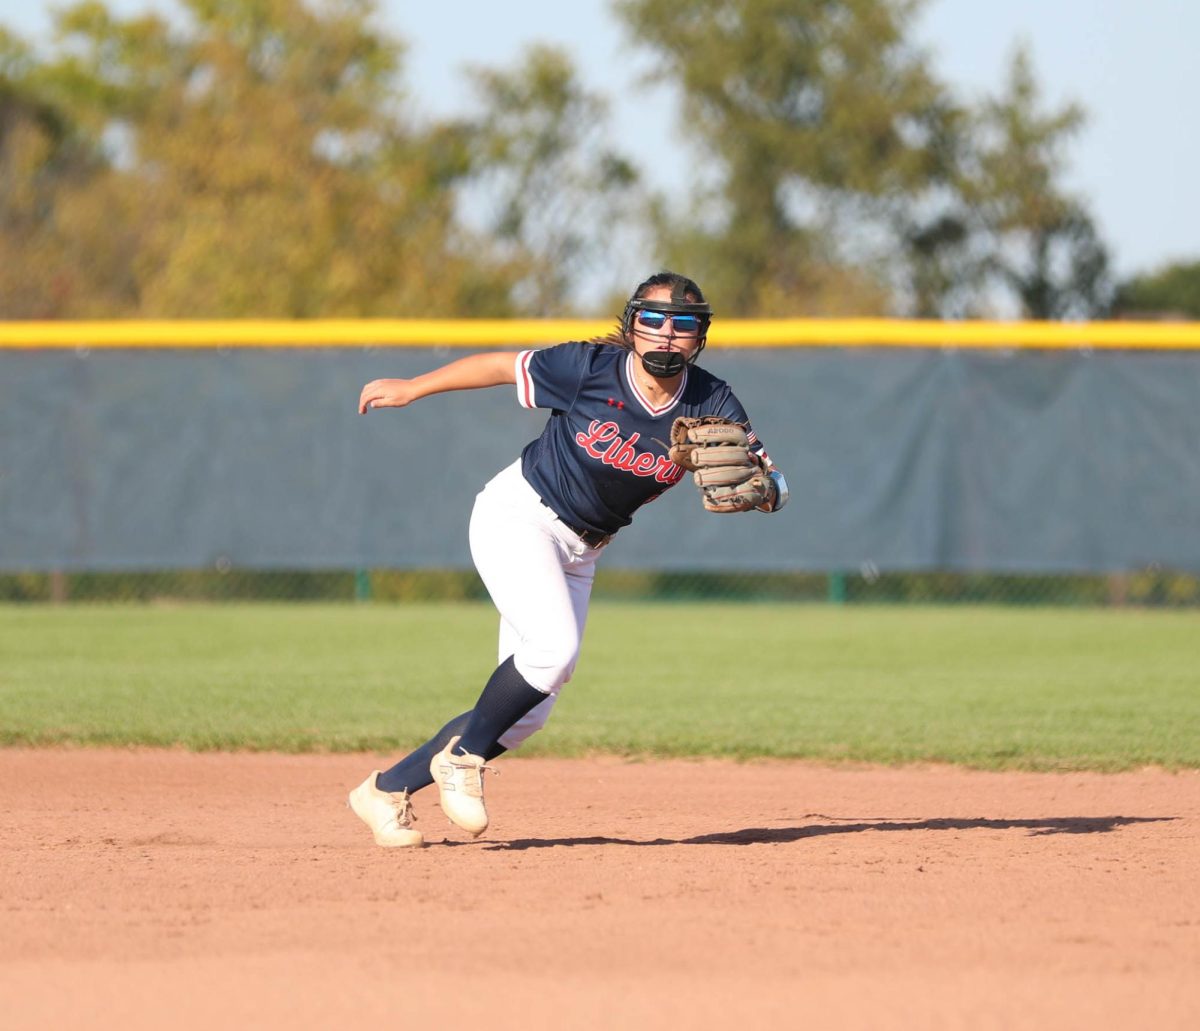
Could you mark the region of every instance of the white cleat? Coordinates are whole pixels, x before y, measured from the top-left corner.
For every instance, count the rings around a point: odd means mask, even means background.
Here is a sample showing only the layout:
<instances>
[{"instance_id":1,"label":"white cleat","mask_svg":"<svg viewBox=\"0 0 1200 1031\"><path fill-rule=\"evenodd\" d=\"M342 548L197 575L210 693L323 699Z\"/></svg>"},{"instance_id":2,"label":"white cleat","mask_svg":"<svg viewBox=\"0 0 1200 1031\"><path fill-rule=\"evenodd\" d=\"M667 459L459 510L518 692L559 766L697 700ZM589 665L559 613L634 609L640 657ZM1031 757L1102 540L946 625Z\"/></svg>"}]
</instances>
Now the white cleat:
<instances>
[{"instance_id":1,"label":"white cleat","mask_svg":"<svg viewBox=\"0 0 1200 1031\"><path fill-rule=\"evenodd\" d=\"M433 758L430 765L430 772L439 789L441 807L451 822L477 838L488 827L488 819L483 798L482 771L491 769L479 755L453 753L460 739L457 735L449 741L445 749Z\"/></svg>"},{"instance_id":2,"label":"white cleat","mask_svg":"<svg viewBox=\"0 0 1200 1031\"><path fill-rule=\"evenodd\" d=\"M349 806L372 831L377 844L384 847L420 847L424 845L423 835L411 826L415 820L408 792L389 793L379 789L375 784L380 771L374 771L362 784L349 793Z\"/></svg>"}]
</instances>

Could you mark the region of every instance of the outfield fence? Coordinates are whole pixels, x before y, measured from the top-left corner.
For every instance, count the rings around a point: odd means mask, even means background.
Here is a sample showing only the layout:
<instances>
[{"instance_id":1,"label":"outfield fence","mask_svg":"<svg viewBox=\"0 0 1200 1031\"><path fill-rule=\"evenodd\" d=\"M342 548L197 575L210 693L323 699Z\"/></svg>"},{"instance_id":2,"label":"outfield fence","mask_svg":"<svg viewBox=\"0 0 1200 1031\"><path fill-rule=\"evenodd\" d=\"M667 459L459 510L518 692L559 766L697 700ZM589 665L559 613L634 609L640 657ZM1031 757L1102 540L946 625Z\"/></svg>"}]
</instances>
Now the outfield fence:
<instances>
[{"instance_id":1,"label":"outfield fence","mask_svg":"<svg viewBox=\"0 0 1200 1031\"><path fill-rule=\"evenodd\" d=\"M764 320L715 323L703 365L732 383L793 489L793 502L778 516L715 517L701 511L687 482L642 512L603 558L596 597L634 598L1195 606L1200 600L1200 323L940 323L879 320ZM407 411L356 416L358 390L369 378L416 375L476 347L522 348L603 334L609 322L370 320L339 322L0 323L0 601L483 599L465 544L473 493L540 431L544 413L523 412L508 389L434 397Z\"/></svg>"}]
</instances>

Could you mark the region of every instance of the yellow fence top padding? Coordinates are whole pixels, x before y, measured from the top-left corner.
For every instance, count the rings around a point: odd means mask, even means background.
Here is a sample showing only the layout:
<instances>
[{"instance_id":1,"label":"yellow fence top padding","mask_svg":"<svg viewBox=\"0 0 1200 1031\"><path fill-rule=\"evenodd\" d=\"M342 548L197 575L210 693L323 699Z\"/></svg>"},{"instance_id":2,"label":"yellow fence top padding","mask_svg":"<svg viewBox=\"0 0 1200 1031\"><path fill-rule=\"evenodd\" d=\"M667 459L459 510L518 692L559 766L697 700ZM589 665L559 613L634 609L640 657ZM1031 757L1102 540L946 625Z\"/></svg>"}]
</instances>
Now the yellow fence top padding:
<instances>
[{"instance_id":1,"label":"yellow fence top padding","mask_svg":"<svg viewBox=\"0 0 1200 1031\"><path fill-rule=\"evenodd\" d=\"M273 348L433 346L475 348L495 346L518 348L591 338L614 330L614 321L535 319L422 319L215 320L0 321L0 349L216 348ZM871 319L716 319L708 336L711 347L880 347L996 349L1103 349L1200 350L1200 322L1015 322Z\"/></svg>"}]
</instances>

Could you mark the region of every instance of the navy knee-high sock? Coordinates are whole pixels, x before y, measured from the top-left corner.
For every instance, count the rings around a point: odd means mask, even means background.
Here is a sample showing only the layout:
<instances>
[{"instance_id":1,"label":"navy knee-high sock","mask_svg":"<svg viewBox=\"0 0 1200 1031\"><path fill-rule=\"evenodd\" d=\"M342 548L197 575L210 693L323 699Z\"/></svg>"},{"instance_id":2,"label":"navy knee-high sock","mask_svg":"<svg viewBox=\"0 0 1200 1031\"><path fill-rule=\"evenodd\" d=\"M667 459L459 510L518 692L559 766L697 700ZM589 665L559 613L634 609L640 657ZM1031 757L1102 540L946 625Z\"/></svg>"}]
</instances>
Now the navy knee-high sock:
<instances>
[{"instance_id":1,"label":"navy knee-high sock","mask_svg":"<svg viewBox=\"0 0 1200 1031\"><path fill-rule=\"evenodd\" d=\"M452 737L463 735L471 716L469 710L452 719L428 741L389 769L378 776L376 783L380 790L396 793L406 790L413 793L434 783L430 772L430 764L434 756L443 750ZM505 752L505 747L495 743L482 755L489 760Z\"/></svg>"},{"instance_id":2,"label":"navy knee-high sock","mask_svg":"<svg viewBox=\"0 0 1200 1031\"><path fill-rule=\"evenodd\" d=\"M535 706L549 696L530 685L516 669L511 655L493 672L471 714L458 746L458 751L483 756L486 760L489 751L503 734Z\"/></svg>"}]
</instances>

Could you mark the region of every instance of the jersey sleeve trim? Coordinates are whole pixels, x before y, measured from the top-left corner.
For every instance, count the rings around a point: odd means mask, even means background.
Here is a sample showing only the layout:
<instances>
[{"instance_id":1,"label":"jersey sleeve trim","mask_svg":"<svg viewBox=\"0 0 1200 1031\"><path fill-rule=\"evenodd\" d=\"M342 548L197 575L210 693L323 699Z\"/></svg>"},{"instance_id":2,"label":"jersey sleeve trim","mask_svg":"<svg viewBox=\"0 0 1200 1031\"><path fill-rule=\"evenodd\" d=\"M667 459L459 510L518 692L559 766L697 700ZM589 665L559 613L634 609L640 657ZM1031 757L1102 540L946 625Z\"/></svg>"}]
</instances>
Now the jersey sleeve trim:
<instances>
[{"instance_id":1,"label":"jersey sleeve trim","mask_svg":"<svg viewBox=\"0 0 1200 1031\"><path fill-rule=\"evenodd\" d=\"M537 407L535 395L535 385L529 369L529 365L535 352L532 348L520 352L517 356L515 365L518 400L522 407L532 409Z\"/></svg>"}]
</instances>

